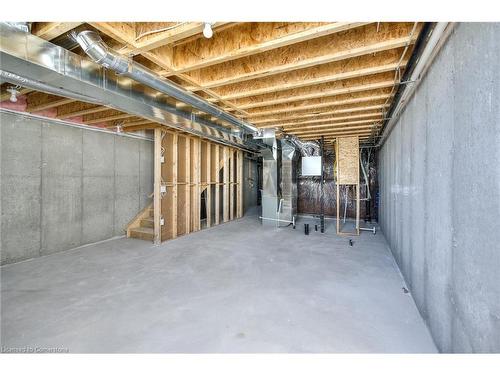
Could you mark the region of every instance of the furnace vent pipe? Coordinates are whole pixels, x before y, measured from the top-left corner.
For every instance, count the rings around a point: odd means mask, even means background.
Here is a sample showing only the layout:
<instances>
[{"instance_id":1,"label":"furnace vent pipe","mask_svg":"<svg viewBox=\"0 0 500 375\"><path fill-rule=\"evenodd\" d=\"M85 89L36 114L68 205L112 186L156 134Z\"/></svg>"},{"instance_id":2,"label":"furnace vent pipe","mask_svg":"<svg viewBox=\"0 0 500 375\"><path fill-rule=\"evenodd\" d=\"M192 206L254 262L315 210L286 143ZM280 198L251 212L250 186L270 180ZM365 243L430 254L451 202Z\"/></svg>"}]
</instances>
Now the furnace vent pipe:
<instances>
[{"instance_id":1,"label":"furnace vent pipe","mask_svg":"<svg viewBox=\"0 0 500 375\"><path fill-rule=\"evenodd\" d=\"M116 72L118 74L123 75L187 104L201 111L212 115L237 127L247 133L254 134L258 132L258 128L220 109L216 106L201 98L187 91L180 86L163 78L144 66L125 57L107 46L102 39L99 34L93 31L83 31L77 34L75 33L71 34L72 38L81 46L84 51L92 60L101 65Z\"/></svg>"}]
</instances>

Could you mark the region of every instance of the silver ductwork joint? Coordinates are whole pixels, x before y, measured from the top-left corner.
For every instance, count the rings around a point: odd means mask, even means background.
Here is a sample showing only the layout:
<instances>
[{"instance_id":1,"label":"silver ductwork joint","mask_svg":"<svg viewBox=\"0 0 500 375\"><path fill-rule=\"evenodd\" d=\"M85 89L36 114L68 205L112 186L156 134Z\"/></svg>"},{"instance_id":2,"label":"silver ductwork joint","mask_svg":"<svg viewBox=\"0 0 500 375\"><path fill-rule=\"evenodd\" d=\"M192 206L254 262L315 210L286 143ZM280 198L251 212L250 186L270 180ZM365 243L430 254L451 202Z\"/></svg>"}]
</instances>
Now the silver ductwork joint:
<instances>
[{"instance_id":1,"label":"silver ductwork joint","mask_svg":"<svg viewBox=\"0 0 500 375\"><path fill-rule=\"evenodd\" d=\"M98 33L91 31L83 31L77 34L71 34L75 41L80 45L87 55L97 63L105 67L174 98L191 106L201 111L212 115L237 127L247 133L254 134L258 132L258 128L222 110L218 107L201 98L196 95L186 91L183 87L165 79L149 69L134 61L128 59L108 47L104 42Z\"/></svg>"},{"instance_id":2,"label":"silver ductwork joint","mask_svg":"<svg viewBox=\"0 0 500 375\"><path fill-rule=\"evenodd\" d=\"M121 55L110 49L96 32L90 31L83 31L78 34L75 31L70 34L73 39L79 44L84 51L92 60L101 65L116 72L118 74L123 74L129 71L129 60Z\"/></svg>"},{"instance_id":3,"label":"silver ductwork joint","mask_svg":"<svg viewBox=\"0 0 500 375\"><path fill-rule=\"evenodd\" d=\"M27 22L5 22L5 24L9 26L19 30L27 33L31 32L31 24Z\"/></svg>"},{"instance_id":4,"label":"silver ductwork joint","mask_svg":"<svg viewBox=\"0 0 500 375\"><path fill-rule=\"evenodd\" d=\"M318 141L303 141L295 136L291 135L285 135L284 139L293 144L301 153L302 157L313 156L321 156L321 147Z\"/></svg>"}]
</instances>

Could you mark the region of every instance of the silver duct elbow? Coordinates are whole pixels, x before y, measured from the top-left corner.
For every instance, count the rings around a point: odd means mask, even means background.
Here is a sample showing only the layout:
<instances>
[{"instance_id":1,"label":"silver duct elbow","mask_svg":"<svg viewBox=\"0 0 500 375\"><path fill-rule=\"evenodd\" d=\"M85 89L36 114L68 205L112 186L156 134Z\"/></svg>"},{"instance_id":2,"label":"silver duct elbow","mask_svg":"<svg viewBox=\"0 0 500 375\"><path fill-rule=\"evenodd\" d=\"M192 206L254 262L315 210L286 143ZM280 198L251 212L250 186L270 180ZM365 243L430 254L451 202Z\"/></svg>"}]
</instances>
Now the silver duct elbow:
<instances>
[{"instance_id":1,"label":"silver duct elbow","mask_svg":"<svg viewBox=\"0 0 500 375\"><path fill-rule=\"evenodd\" d=\"M321 148L319 143L315 141L303 141L295 136L291 135L285 135L285 139L294 145L299 149L303 157L312 156L320 156L321 152Z\"/></svg>"},{"instance_id":2,"label":"silver duct elbow","mask_svg":"<svg viewBox=\"0 0 500 375\"><path fill-rule=\"evenodd\" d=\"M84 51L92 60L101 65L116 72L118 74L125 74L129 69L129 61L124 57L111 50L104 42L98 33L91 31L83 31L78 34L74 33L71 34L72 38L79 44Z\"/></svg>"},{"instance_id":3,"label":"silver duct elbow","mask_svg":"<svg viewBox=\"0 0 500 375\"><path fill-rule=\"evenodd\" d=\"M248 133L253 134L259 130L252 125L222 110L218 107L192 93L186 91L183 87L163 78L156 73L138 63L126 58L109 48L103 41L97 32L89 31L83 31L77 34L73 32L72 37L82 48L89 57L97 63L116 72L118 74L122 74L134 80L159 91L178 100L188 104L201 111L212 115L237 127Z\"/></svg>"}]
</instances>

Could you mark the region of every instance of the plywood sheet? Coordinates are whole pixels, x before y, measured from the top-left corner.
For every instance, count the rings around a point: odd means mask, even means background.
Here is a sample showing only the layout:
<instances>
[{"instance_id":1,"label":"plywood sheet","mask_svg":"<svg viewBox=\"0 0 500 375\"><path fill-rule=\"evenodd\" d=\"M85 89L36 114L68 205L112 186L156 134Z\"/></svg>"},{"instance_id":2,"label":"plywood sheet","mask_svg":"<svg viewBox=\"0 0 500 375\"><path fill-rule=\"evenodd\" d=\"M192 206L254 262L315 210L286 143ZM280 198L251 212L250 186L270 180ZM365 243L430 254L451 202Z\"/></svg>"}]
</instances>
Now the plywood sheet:
<instances>
[{"instance_id":1,"label":"plywood sheet","mask_svg":"<svg viewBox=\"0 0 500 375\"><path fill-rule=\"evenodd\" d=\"M338 149L337 153L338 157L338 169L337 180L338 184L347 184L351 185L358 184L359 178L359 139L356 135L355 137L345 137L337 138L337 145Z\"/></svg>"}]
</instances>

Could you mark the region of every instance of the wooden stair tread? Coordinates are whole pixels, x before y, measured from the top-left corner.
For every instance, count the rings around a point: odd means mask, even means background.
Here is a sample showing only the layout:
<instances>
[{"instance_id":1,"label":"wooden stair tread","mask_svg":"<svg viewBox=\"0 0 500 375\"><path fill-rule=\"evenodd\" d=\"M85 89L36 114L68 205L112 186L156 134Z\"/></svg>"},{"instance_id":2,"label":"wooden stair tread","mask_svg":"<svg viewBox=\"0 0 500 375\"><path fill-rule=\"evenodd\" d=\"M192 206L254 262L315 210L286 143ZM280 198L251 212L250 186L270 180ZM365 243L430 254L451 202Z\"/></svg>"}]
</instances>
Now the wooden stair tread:
<instances>
[{"instance_id":1,"label":"wooden stair tread","mask_svg":"<svg viewBox=\"0 0 500 375\"><path fill-rule=\"evenodd\" d=\"M141 233L154 234L154 232L153 228L143 227L139 227L131 229L131 232L137 232Z\"/></svg>"},{"instance_id":2,"label":"wooden stair tread","mask_svg":"<svg viewBox=\"0 0 500 375\"><path fill-rule=\"evenodd\" d=\"M130 237L131 237L144 240L152 240L154 236L154 230L153 228L143 227L139 227L131 229L130 230Z\"/></svg>"},{"instance_id":3,"label":"wooden stair tread","mask_svg":"<svg viewBox=\"0 0 500 375\"><path fill-rule=\"evenodd\" d=\"M149 217L147 218L141 219L140 223L141 225L141 227L148 228L153 228L154 226L154 219L153 217Z\"/></svg>"}]
</instances>

